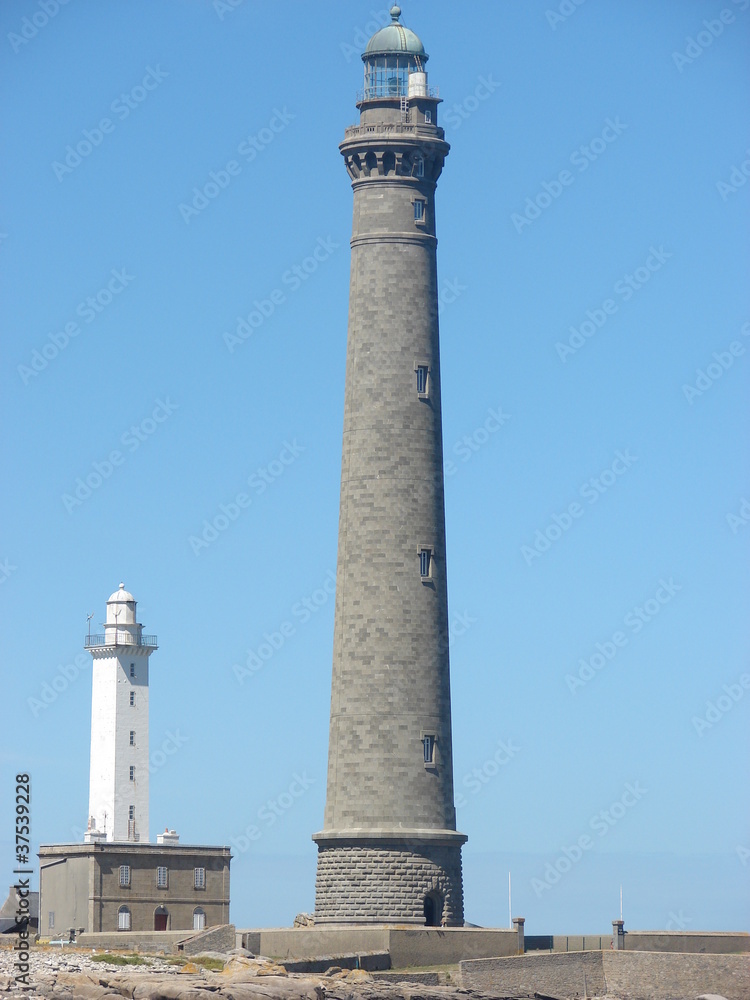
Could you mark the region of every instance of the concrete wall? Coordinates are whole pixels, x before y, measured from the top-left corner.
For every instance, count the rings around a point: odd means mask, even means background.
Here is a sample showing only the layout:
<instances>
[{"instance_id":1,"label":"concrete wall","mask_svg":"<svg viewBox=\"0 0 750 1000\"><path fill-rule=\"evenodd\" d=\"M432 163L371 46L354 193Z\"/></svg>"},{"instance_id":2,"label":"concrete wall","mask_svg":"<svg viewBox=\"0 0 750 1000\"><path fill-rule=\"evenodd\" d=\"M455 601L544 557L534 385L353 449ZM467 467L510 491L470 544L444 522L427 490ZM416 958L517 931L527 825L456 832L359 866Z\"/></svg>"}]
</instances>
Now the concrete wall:
<instances>
[{"instance_id":1,"label":"concrete wall","mask_svg":"<svg viewBox=\"0 0 750 1000\"><path fill-rule=\"evenodd\" d=\"M513 958L461 962L460 969L464 988L503 993L546 993L558 996L579 997L595 995L609 994L621 1000L672 1000L704 994L717 994L729 1000L747 1000L750 980L750 957L735 955L662 954L638 952L604 951L529 955Z\"/></svg>"},{"instance_id":2,"label":"concrete wall","mask_svg":"<svg viewBox=\"0 0 750 1000\"><path fill-rule=\"evenodd\" d=\"M712 932L655 932L633 931L624 934L624 947L626 951L653 952L671 952L707 954L737 954L750 952L750 933Z\"/></svg>"},{"instance_id":3,"label":"concrete wall","mask_svg":"<svg viewBox=\"0 0 750 1000\"><path fill-rule=\"evenodd\" d=\"M136 951L147 953L155 953L159 952L172 953L177 943L185 939L186 933L182 931L148 932L92 933L80 935L75 943L79 946L94 949L98 951L111 950Z\"/></svg>"},{"instance_id":4,"label":"concrete wall","mask_svg":"<svg viewBox=\"0 0 750 1000\"><path fill-rule=\"evenodd\" d=\"M85 857L71 857L56 864L49 864L51 859L44 856L40 853L41 860L40 881L40 904L39 933L42 938L67 939L70 928L89 928L89 859ZM54 926L50 927L50 912L54 912Z\"/></svg>"},{"instance_id":5,"label":"concrete wall","mask_svg":"<svg viewBox=\"0 0 750 1000\"><path fill-rule=\"evenodd\" d=\"M246 948L255 954L280 959L311 959L334 955L345 955L369 952L389 952L393 969L417 966L455 964L464 959L492 956L516 955L518 936L516 931L466 928L435 928L403 929L384 926L375 927L273 929L269 930L237 930L237 946Z\"/></svg>"}]
</instances>

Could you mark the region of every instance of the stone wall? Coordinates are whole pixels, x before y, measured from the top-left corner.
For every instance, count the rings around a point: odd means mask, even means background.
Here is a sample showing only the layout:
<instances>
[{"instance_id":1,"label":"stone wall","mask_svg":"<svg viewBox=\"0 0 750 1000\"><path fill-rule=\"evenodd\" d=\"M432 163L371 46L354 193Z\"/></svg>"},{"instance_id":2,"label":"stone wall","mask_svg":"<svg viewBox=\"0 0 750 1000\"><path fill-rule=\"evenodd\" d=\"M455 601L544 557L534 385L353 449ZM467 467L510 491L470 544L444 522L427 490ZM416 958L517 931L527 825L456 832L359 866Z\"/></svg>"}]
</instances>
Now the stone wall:
<instances>
[{"instance_id":1,"label":"stone wall","mask_svg":"<svg viewBox=\"0 0 750 1000\"><path fill-rule=\"evenodd\" d=\"M602 952L588 952L539 954L505 958L494 958L460 962L461 980L464 988L487 992L501 991L509 995L543 993L564 997L603 996L607 991L602 960Z\"/></svg>"},{"instance_id":2,"label":"stone wall","mask_svg":"<svg viewBox=\"0 0 750 1000\"><path fill-rule=\"evenodd\" d=\"M159 952L170 953L178 941L184 940L187 932L183 929L178 931L155 931L102 933L86 933L78 936L76 942L77 946L90 948L98 951L109 950L138 951L146 953L155 953Z\"/></svg>"},{"instance_id":3,"label":"stone wall","mask_svg":"<svg viewBox=\"0 0 750 1000\"><path fill-rule=\"evenodd\" d=\"M737 955L661 954L638 952L604 952L602 956L607 992L623 1000L672 1000L684 997L695 997L705 994L717 994L729 1000L746 1000L750 994L750 957Z\"/></svg>"},{"instance_id":4,"label":"stone wall","mask_svg":"<svg viewBox=\"0 0 750 1000\"><path fill-rule=\"evenodd\" d=\"M463 922L463 903L460 846L433 845L428 841L417 844L398 844L385 841L381 844L355 842L330 846L320 843L316 881L316 924L329 922L348 923L385 921L398 913L398 921L425 925L424 899L427 894L437 893L442 903L442 916L447 926L461 926Z\"/></svg>"},{"instance_id":5,"label":"stone wall","mask_svg":"<svg viewBox=\"0 0 750 1000\"><path fill-rule=\"evenodd\" d=\"M729 1000L747 1000L750 980L750 958L743 955L719 955L604 951L597 952L561 953L461 962L460 969L464 988L507 993L545 993L572 998L608 994L623 1000L680 1000L705 994L717 994Z\"/></svg>"},{"instance_id":6,"label":"stone wall","mask_svg":"<svg viewBox=\"0 0 750 1000\"><path fill-rule=\"evenodd\" d=\"M227 924L214 926L185 938L176 944L175 951L187 955L194 955L204 951L210 951L227 952L235 948L236 932L234 925Z\"/></svg>"}]
</instances>

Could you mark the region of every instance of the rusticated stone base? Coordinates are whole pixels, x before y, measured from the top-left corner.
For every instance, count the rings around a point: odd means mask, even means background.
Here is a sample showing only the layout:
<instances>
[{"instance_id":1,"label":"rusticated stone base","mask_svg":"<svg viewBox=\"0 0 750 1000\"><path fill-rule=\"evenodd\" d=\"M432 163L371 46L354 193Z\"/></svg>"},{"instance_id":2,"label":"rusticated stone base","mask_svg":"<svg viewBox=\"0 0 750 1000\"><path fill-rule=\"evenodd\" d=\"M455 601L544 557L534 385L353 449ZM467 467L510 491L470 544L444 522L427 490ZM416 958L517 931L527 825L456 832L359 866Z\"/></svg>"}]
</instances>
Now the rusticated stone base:
<instances>
[{"instance_id":1,"label":"rusticated stone base","mask_svg":"<svg viewBox=\"0 0 750 1000\"><path fill-rule=\"evenodd\" d=\"M429 906L439 926L462 927L464 921L461 853L462 835L454 835L455 841L383 839L317 840L319 849L316 884L315 924L397 923L425 926L425 899L430 896Z\"/></svg>"}]
</instances>

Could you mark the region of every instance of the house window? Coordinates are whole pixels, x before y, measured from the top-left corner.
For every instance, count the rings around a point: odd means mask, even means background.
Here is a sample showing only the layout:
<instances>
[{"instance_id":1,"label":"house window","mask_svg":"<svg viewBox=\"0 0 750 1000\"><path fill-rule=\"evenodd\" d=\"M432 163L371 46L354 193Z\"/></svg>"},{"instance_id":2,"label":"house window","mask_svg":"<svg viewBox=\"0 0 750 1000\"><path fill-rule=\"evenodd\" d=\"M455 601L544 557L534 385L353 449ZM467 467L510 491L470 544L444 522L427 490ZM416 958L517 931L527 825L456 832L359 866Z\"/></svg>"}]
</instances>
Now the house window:
<instances>
[{"instance_id":1,"label":"house window","mask_svg":"<svg viewBox=\"0 0 750 1000\"><path fill-rule=\"evenodd\" d=\"M193 912L193 930L196 931L204 930L206 925L206 916L205 911L200 907L196 907Z\"/></svg>"},{"instance_id":2,"label":"house window","mask_svg":"<svg viewBox=\"0 0 750 1000\"><path fill-rule=\"evenodd\" d=\"M417 386L417 393L422 398L426 398L428 394L428 380L429 366L423 364L419 364L415 367Z\"/></svg>"},{"instance_id":3,"label":"house window","mask_svg":"<svg viewBox=\"0 0 750 1000\"><path fill-rule=\"evenodd\" d=\"M422 740L423 744L424 764L430 764L434 763L435 755L435 735L425 735Z\"/></svg>"},{"instance_id":4,"label":"house window","mask_svg":"<svg viewBox=\"0 0 750 1000\"><path fill-rule=\"evenodd\" d=\"M130 676L131 678L135 678L135 664L131 662L130 667Z\"/></svg>"},{"instance_id":5,"label":"house window","mask_svg":"<svg viewBox=\"0 0 750 1000\"><path fill-rule=\"evenodd\" d=\"M194 868L194 889L205 889L206 880L205 879L205 868Z\"/></svg>"},{"instance_id":6,"label":"house window","mask_svg":"<svg viewBox=\"0 0 750 1000\"><path fill-rule=\"evenodd\" d=\"M135 706L135 693L136 692L132 691L129 694L129 703L131 707Z\"/></svg>"},{"instance_id":7,"label":"house window","mask_svg":"<svg viewBox=\"0 0 750 1000\"><path fill-rule=\"evenodd\" d=\"M157 869L157 888L168 888L168 868L160 865Z\"/></svg>"},{"instance_id":8,"label":"house window","mask_svg":"<svg viewBox=\"0 0 750 1000\"><path fill-rule=\"evenodd\" d=\"M129 820L132 821L135 819L135 806L130 804L129 809Z\"/></svg>"},{"instance_id":9,"label":"house window","mask_svg":"<svg viewBox=\"0 0 750 1000\"><path fill-rule=\"evenodd\" d=\"M129 742L130 746L135 746L135 731L130 731L129 736Z\"/></svg>"},{"instance_id":10,"label":"house window","mask_svg":"<svg viewBox=\"0 0 750 1000\"><path fill-rule=\"evenodd\" d=\"M421 156L416 158L415 167L416 165L416 176L419 178L423 178L425 175L425 167L424 160Z\"/></svg>"},{"instance_id":11,"label":"house window","mask_svg":"<svg viewBox=\"0 0 750 1000\"><path fill-rule=\"evenodd\" d=\"M432 111L430 110L425 110L424 116L424 120L426 124L431 124L432 122Z\"/></svg>"},{"instance_id":12,"label":"house window","mask_svg":"<svg viewBox=\"0 0 750 1000\"><path fill-rule=\"evenodd\" d=\"M126 906L121 906L118 911L118 930L123 931L131 931L131 914L129 908Z\"/></svg>"},{"instance_id":13,"label":"house window","mask_svg":"<svg viewBox=\"0 0 750 1000\"><path fill-rule=\"evenodd\" d=\"M48 916L48 929L54 929L55 921L55 915L54 911L49 911Z\"/></svg>"},{"instance_id":14,"label":"house window","mask_svg":"<svg viewBox=\"0 0 750 1000\"><path fill-rule=\"evenodd\" d=\"M424 220L425 214L425 202L421 200L416 200L414 203L414 217L415 221L419 222Z\"/></svg>"},{"instance_id":15,"label":"house window","mask_svg":"<svg viewBox=\"0 0 750 1000\"><path fill-rule=\"evenodd\" d=\"M129 780L131 781L135 781L135 766L130 766L129 769Z\"/></svg>"},{"instance_id":16,"label":"house window","mask_svg":"<svg viewBox=\"0 0 750 1000\"><path fill-rule=\"evenodd\" d=\"M131 883L131 870L129 865L123 865L119 867L119 883L120 887L129 887Z\"/></svg>"},{"instance_id":17,"label":"house window","mask_svg":"<svg viewBox=\"0 0 750 1000\"><path fill-rule=\"evenodd\" d=\"M431 578L432 554L431 549L423 547L419 551L419 555L420 575L423 581Z\"/></svg>"}]
</instances>

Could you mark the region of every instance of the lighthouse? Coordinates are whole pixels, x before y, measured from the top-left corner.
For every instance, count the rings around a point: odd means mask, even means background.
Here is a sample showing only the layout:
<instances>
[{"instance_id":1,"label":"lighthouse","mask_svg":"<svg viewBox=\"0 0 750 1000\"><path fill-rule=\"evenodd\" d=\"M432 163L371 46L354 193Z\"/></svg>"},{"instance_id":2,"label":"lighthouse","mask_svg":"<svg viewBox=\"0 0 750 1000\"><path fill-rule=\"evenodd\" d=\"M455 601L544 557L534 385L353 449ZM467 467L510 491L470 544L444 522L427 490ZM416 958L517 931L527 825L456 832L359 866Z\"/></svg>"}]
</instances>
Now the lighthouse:
<instances>
[{"instance_id":1,"label":"lighthouse","mask_svg":"<svg viewBox=\"0 0 750 1000\"><path fill-rule=\"evenodd\" d=\"M149 661L151 653L157 648L156 635L143 635L143 626L137 622L135 597L121 584L107 601L104 634L86 636L85 645L93 658L92 708L88 830L84 838L86 842L149 842L149 734L148 729Z\"/></svg>"},{"instance_id":2,"label":"lighthouse","mask_svg":"<svg viewBox=\"0 0 750 1000\"><path fill-rule=\"evenodd\" d=\"M354 200L328 772L324 827L312 837L318 848L315 924L394 924L463 926L461 848L467 837L456 831L453 781L437 280L435 191L449 148L438 122L439 96L428 86L427 54L418 36L401 23L401 8L393 6L390 23L371 38L364 53L364 88L359 97L360 123L347 129L340 148L352 186Z\"/></svg>"}]
</instances>

